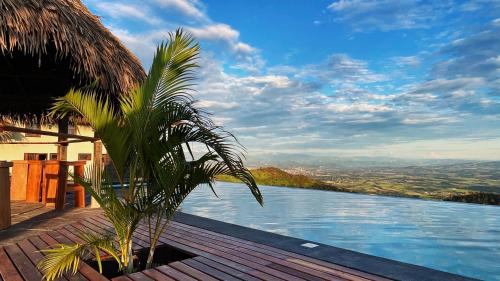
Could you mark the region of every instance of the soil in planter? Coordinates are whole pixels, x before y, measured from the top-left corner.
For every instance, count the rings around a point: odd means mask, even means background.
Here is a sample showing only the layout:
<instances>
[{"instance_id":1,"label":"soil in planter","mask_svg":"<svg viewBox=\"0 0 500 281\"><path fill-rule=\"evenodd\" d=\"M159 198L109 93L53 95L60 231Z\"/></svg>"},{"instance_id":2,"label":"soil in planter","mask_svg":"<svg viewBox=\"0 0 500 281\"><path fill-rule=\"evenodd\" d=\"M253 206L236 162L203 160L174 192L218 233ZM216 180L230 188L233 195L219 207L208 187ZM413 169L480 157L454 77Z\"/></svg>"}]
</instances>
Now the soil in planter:
<instances>
[{"instance_id":1,"label":"soil in planter","mask_svg":"<svg viewBox=\"0 0 500 281\"><path fill-rule=\"evenodd\" d=\"M168 264L173 262L191 258L196 256L186 252L170 246L163 245L156 248L154 257L153 262L153 267ZM103 270L102 275L109 279L123 275L121 271L119 271L117 262L112 258L110 259L102 260L102 268ZM142 249L136 253L134 260L135 271L140 271L144 270L146 265L149 248L145 248L147 249ZM85 262L99 272L98 262L94 260L89 260Z\"/></svg>"}]
</instances>

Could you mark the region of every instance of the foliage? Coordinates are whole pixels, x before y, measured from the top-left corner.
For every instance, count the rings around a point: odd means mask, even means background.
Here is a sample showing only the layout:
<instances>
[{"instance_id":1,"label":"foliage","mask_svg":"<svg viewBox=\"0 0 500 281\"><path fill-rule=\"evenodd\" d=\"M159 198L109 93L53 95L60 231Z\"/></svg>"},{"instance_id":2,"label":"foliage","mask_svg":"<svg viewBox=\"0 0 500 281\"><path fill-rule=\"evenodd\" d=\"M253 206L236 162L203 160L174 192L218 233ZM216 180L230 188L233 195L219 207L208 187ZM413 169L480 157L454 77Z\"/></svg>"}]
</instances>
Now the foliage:
<instances>
[{"instance_id":1,"label":"foliage","mask_svg":"<svg viewBox=\"0 0 500 281\"><path fill-rule=\"evenodd\" d=\"M483 204L496 205L500 205L500 194L484 192L472 192L474 193L470 193L462 195L451 195L447 197L446 197L442 200L449 201L461 202L470 203L476 203Z\"/></svg>"},{"instance_id":2,"label":"foliage","mask_svg":"<svg viewBox=\"0 0 500 281\"><path fill-rule=\"evenodd\" d=\"M85 179L77 179L97 201L114 227L118 241L117 254L119 263L125 272L133 272L132 247L132 237L140 221L144 219L149 223L150 251L147 261L147 267L151 266L155 247L161 234L179 206L189 193L201 184L207 184L212 188L216 176L223 174L233 176L246 184L258 202L262 204L262 196L250 172L244 166L240 154L244 151L232 134L215 125L206 114L195 107L193 99L189 94L193 85L194 71L198 66L196 62L199 54L199 47L192 37L177 29L176 34L171 34L167 44L162 44L158 47L149 73L143 84L135 88L127 95L122 95L116 103L101 95L90 87L86 89L72 90L54 104L52 113L60 118L75 112L86 120L95 131L105 146L121 185L120 194L114 189L108 176L100 166L87 171ZM56 276L76 264L66 262L69 258L75 259L81 251L73 251L71 256L67 253L70 249L59 247L52 250L53 257L50 266L43 267L46 279ZM66 255L68 259L62 259L57 263L56 255ZM125 172L129 174L129 183L125 183Z\"/></svg>"},{"instance_id":3,"label":"foliage","mask_svg":"<svg viewBox=\"0 0 500 281\"><path fill-rule=\"evenodd\" d=\"M253 169L249 170L256 181L259 185L282 186L289 187L312 188L321 189L331 187L323 182L304 175L300 175L292 174L286 172L278 168L274 167L265 167L263 168ZM225 175L221 175L216 178L221 181L234 182L239 182L239 180L233 177Z\"/></svg>"}]
</instances>

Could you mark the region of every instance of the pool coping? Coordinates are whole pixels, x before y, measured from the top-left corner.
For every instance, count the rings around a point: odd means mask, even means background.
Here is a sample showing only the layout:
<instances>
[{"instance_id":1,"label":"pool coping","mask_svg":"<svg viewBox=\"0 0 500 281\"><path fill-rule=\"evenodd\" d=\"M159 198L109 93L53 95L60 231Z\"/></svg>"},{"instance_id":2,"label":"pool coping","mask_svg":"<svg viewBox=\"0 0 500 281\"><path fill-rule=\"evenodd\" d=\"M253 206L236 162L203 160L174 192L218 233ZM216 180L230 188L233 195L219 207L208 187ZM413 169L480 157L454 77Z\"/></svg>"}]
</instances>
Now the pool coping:
<instances>
[{"instance_id":1,"label":"pool coping","mask_svg":"<svg viewBox=\"0 0 500 281\"><path fill-rule=\"evenodd\" d=\"M397 280L422 281L440 281L445 280L454 281L477 280L477 279L416 265L361 253L332 246L320 243L263 231L242 226L193 215L181 212L177 212L173 220L208 230L277 248L332 263L388 278ZM310 242L318 245L318 247L308 248L300 245Z\"/></svg>"}]
</instances>

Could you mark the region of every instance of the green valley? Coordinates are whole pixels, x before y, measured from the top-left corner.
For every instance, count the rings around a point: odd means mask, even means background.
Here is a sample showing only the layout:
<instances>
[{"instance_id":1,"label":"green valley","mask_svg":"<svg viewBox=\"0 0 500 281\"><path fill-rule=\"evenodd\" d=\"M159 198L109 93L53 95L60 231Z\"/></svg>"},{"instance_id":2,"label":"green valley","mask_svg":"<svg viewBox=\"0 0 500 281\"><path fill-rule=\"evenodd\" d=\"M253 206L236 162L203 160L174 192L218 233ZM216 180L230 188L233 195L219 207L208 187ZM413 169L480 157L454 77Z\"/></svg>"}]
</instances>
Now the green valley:
<instances>
[{"instance_id":1,"label":"green valley","mask_svg":"<svg viewBox=\"0 0 500 281\"><path fill-rule=\"evenodd\" d=\"M258 184L265 185L306 188L348 192L429 199L499 205L500 201L500 162L481 162L477 163L466 163L446 165L426 166L388 167L348 169L329 169L324 167L320 169L307 168L307 175L292 173L273 167L250 169ZM221 181L237 182L233 177L224 176L217 179Z\"/></svg>"}]
</instances>

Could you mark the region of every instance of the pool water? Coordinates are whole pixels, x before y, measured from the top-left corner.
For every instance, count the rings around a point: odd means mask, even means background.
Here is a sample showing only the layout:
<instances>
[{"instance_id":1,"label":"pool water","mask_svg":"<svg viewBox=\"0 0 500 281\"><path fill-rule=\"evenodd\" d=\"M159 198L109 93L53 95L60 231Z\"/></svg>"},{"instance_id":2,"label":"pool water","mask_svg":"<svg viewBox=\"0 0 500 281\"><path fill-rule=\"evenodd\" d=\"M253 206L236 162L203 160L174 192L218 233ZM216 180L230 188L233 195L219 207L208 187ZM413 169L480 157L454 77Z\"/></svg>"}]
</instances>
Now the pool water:
<instances>
[{"instance_id":1,"label":"pool water","mask_svg":"<svg viewBox=\"0 0 500 281\"><path fill-rule=\"evenodd\" d=\"M215 197L208 186L201 187L190 194L181 207L181 211L191 214L262 230L322 243L342 248L476 278L488 280L500 280L500 207L482 205L366 195L279 187L261 186L265 204L262 208L253 198L248 188L240 184L228 183L217 183L216 190L219 198Z\"/></svg>"}]
</instances>

